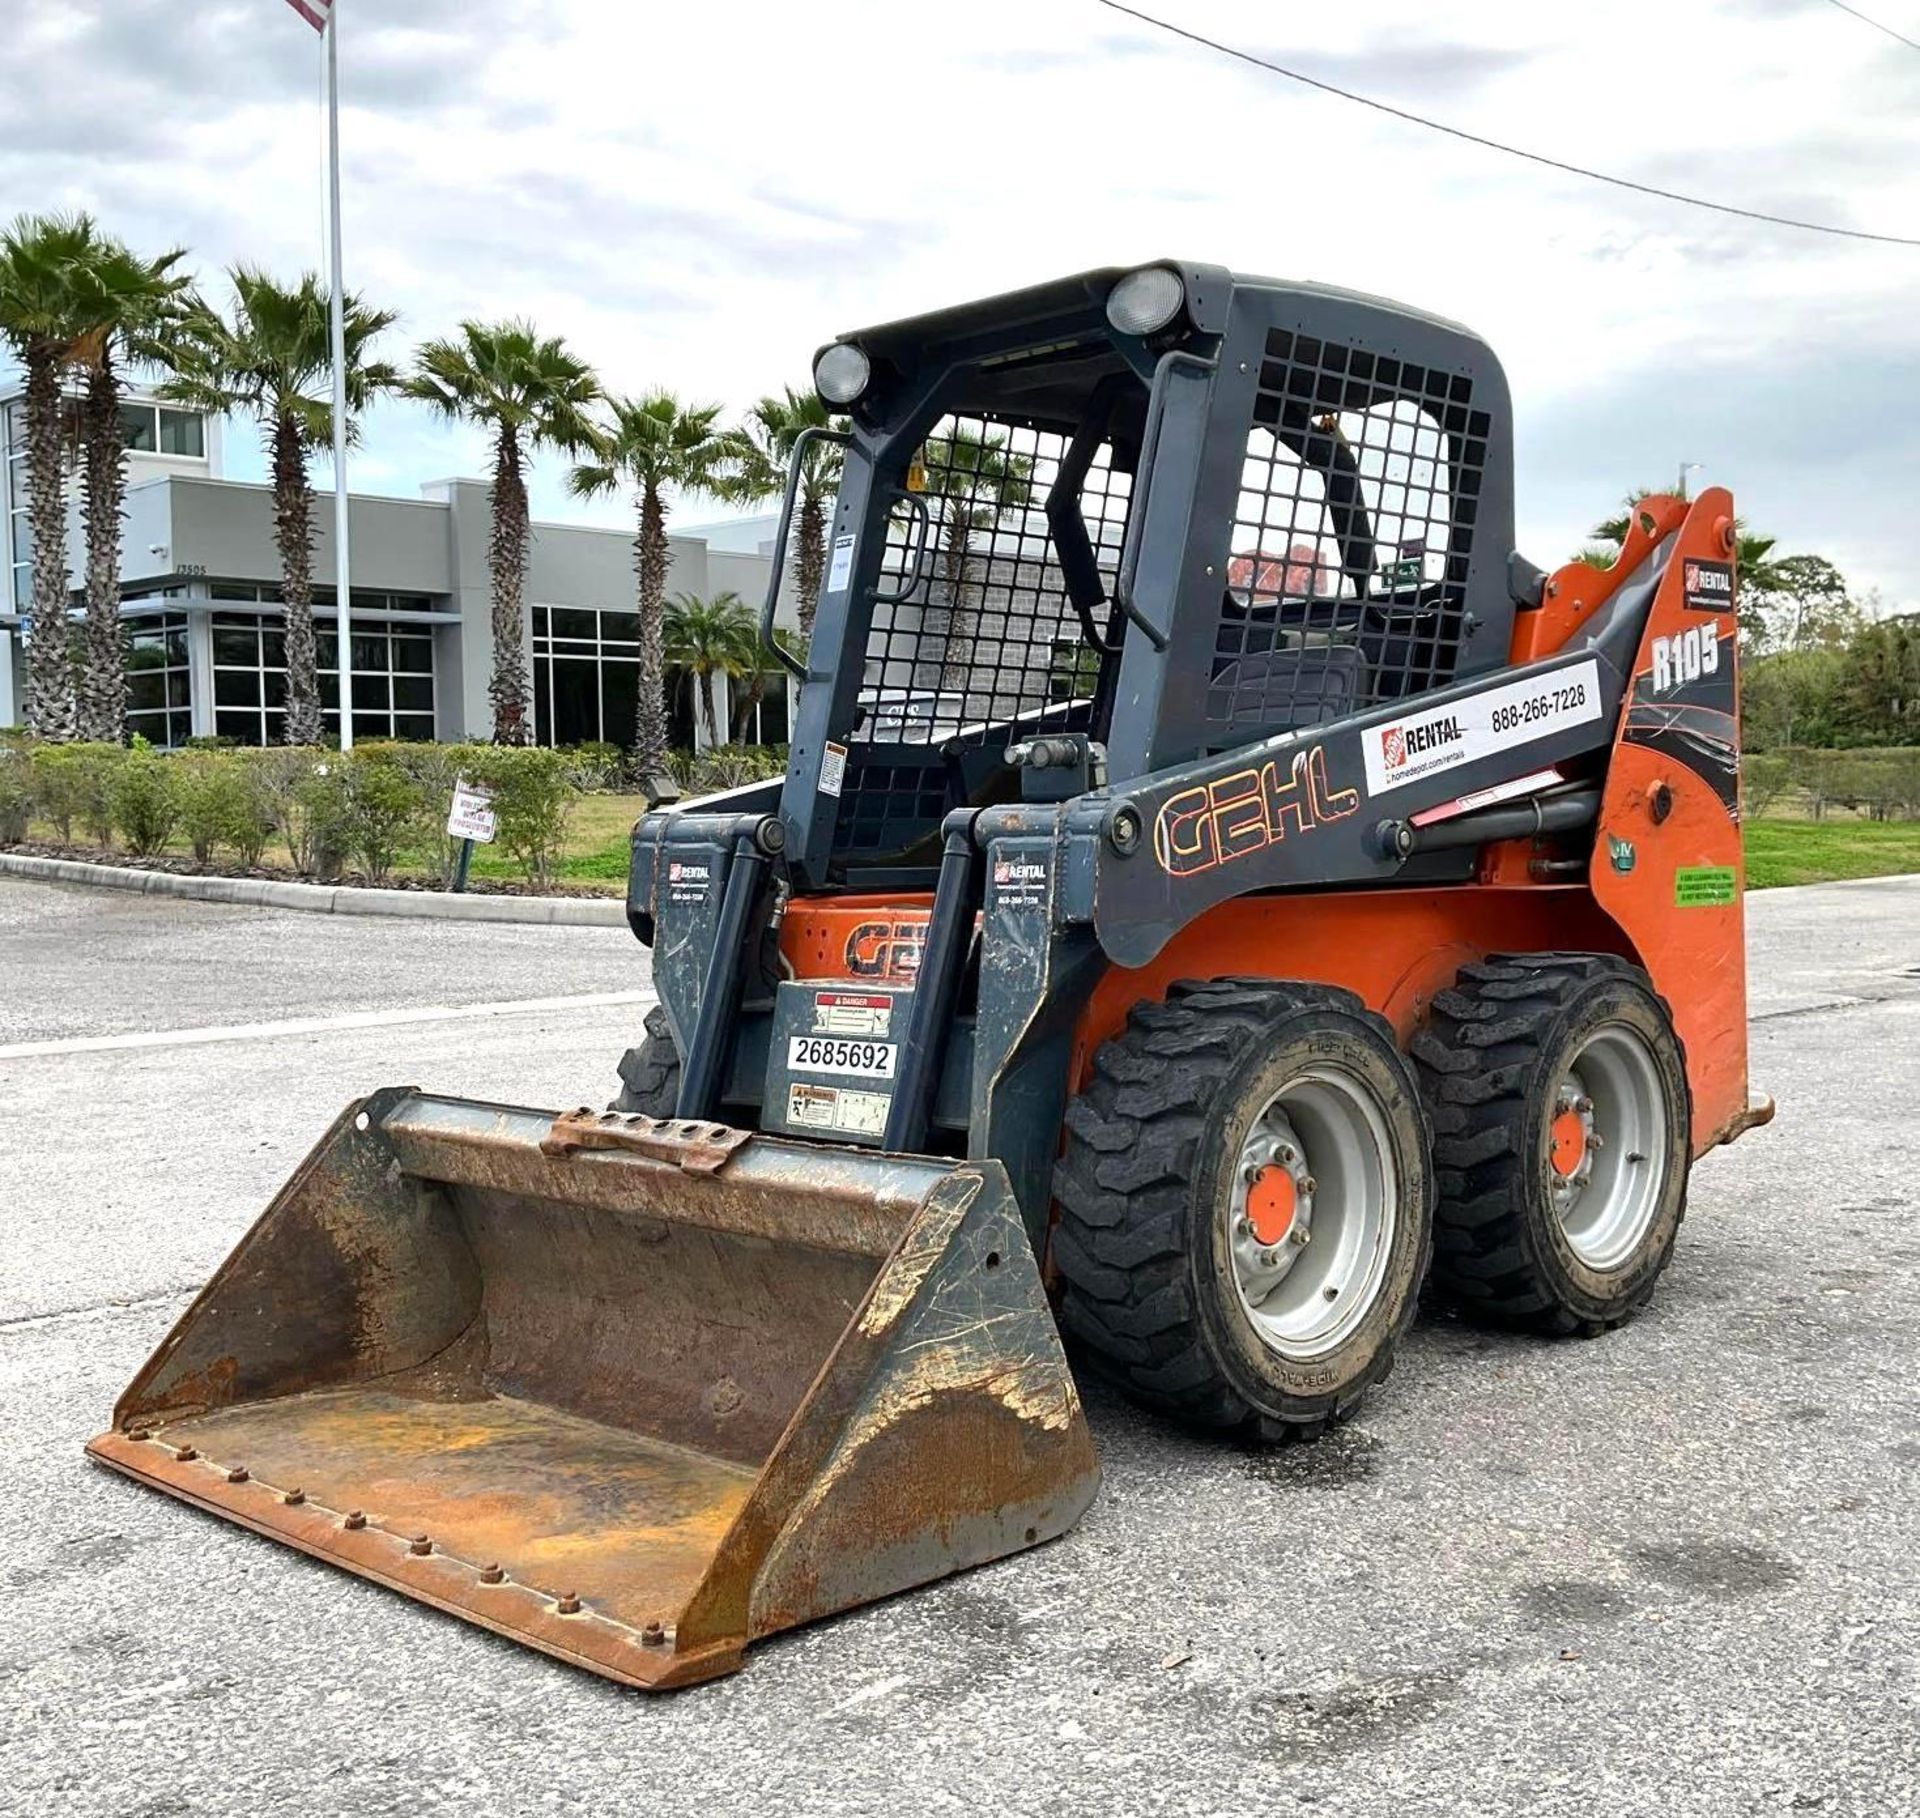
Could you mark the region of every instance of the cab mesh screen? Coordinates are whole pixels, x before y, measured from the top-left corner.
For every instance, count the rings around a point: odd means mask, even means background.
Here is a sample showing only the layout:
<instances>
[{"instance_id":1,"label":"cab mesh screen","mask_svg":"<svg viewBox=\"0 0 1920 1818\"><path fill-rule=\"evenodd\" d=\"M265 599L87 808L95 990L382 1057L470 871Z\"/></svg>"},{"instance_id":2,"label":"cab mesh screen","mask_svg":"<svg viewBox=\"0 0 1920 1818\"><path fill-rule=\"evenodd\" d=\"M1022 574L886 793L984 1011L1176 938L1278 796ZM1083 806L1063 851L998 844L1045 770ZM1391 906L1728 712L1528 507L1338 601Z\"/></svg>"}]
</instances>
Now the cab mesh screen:
<instances>
[{"instance_id":1,"label":"cab mesh screen","mask_svg":"<svg viewBox=\"0 0 1920 1818\"><path fill-rule=\"evenodd\" d=\"M1451 681L1465 632L1468 562L1487 454L1488 415L1474 408L1467 376L1280 329L1269 331L1246 447L1207 703L1207 719L1225 744L1263 733L1319 723Z\"/></svg>"}]
</instances>

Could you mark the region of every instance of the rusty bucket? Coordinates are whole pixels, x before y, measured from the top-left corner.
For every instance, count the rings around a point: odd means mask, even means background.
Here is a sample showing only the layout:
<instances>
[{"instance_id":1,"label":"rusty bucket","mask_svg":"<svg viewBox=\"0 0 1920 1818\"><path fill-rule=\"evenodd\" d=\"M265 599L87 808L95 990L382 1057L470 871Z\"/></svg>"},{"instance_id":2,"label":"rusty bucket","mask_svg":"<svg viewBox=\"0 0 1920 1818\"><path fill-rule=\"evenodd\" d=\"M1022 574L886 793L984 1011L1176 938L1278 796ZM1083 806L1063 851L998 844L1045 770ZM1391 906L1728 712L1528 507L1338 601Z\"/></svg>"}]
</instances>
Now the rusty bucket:
<instances>
[{"instance_id":1,"label":"rusty bucket","mask_svg":"<svg viewBox=\"0 0 1920 1818\"><path fill-rule=\"evenodd\" d=\"M706 1125L583 1112L563 1116L389 1089L351 1106L221 1268L123 1396L93 1458L196 1505L558 1657L643 1689L679 1686L736 1669L748 1641L1019 1550L1070 1528L1097 1490L1098 1464L1017 1208L1000 1165L828 1149Z\"/></svg>"}]
</instances>

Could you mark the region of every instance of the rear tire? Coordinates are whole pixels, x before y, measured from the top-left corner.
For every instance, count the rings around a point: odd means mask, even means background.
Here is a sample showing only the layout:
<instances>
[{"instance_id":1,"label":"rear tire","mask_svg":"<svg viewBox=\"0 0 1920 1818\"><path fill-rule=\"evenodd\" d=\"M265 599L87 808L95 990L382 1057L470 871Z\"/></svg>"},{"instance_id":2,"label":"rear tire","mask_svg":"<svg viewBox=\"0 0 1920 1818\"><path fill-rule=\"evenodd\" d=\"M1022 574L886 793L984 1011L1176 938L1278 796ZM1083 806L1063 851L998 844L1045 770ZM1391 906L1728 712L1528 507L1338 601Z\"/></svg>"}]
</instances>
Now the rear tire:
<instances>
[{"instance_id":1,"label":"rear tire","mask_svg":"<svg viewBox=\"0 0 1920 1818\"><path fill-rule=\"evenodd\" d=\"M1419 1091L1386 1023L1343 989L1258 979L1175 983L1165 1002L1136 1005L1123 1034L1100 1047L1086 1089L1070 1104L1054 1188L1060 1211L1052 1252L1065 1288L1060 1321L1082 1355L1141 1404L1200 1427L1254 1430L1271 1439L1312 1435L1350 1414L1391 1369L1394 1347L1412 1317L1430 1252L1433 1181Z\"/></svg>"},{"instance_id":2,"label":"rear tire","mask_svg":"<svg viewBox=\"0 0 1920 1818\"><path fill-rule=\"evenodd\" d=\"M622 1087L609 1108L618 1111L666 1118L675 1115L682 1066L665 1009L656 1003L643 1020L647 1039L624 1054L618 1067Z\"/></svg>"},{"instance_id":3,"label":"rear tire","mask_svg":"<svg viewBox=\"0 0 1920 1818\"><path fill-rule=\"evenodd\" d=\"M1439 1187L1433 1280L1440 1297L1490 1323L1558 1334L1592 1336L1625 1322L1646 1304L1671 1257L1684 1210L1690 1157L1690 1105L1684 1054L1667 1009L1643 971L1612 955L1544 953L1495 956L1461 970L1454 988L1436 994L1430 1025L1412 1043L1433 1124Z\"/></svg>"}]
</instances>

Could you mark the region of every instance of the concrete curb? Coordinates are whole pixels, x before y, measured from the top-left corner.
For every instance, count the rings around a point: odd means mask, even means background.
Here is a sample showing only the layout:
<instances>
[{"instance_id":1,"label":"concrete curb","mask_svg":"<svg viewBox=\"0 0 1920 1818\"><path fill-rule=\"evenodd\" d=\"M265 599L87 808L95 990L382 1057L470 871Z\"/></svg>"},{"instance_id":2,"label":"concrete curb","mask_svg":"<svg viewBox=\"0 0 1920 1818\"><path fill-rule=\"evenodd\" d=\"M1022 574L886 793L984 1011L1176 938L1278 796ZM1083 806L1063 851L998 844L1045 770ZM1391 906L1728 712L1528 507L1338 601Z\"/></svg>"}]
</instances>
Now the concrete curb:
<instances>
[{"instance_id":1,"label":"concrete curb","mask_svg":"<svg viewBox=\"0 0 1920 1818\"><path fill-rule=\"evenodd\" d=\"M613 898L499 896L309 884L266 879L196 876L79 861L0 852L0 875L235 905L340 914L395 916L482 922L578 926L626 926L624 901Z\"/></svg>"}]
</instances>

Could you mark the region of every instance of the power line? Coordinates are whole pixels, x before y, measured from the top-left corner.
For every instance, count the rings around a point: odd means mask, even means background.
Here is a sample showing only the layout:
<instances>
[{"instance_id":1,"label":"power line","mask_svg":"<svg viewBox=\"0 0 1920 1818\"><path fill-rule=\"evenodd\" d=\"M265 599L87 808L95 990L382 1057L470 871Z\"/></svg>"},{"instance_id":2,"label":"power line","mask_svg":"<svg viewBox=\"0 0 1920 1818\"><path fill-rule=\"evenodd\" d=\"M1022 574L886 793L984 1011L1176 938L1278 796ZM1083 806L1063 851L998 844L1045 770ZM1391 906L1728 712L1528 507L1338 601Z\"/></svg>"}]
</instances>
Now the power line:
<instances>
[{"instance_id":1,"label":"power line","mask_svg":"<svg viewBox=\"0 0 1920 1818\"><path fill-rule=\"evenodd\" d=\"M1800 220L1695 197L1585 167L1491 139L1335 85L1114 0L1094 0L1096 4L1185 41L1400 120L1545 167L1659 199L1776 226L1880 244L1920 247L1920 238L1868 232L1825 223Z\"/></svg>"},{"instance_id":2,"label":"power line","mask_svg":"<svg viewBox=\"0 0 1920 1818\"><path fill-rule=\"evenodd\" d=\"M1911 38L1846 4L1844 0L1830 0L1830 4L1861 22L1910 48L1920 51L1920 41Z\"/></svg>"}]
</instances>

